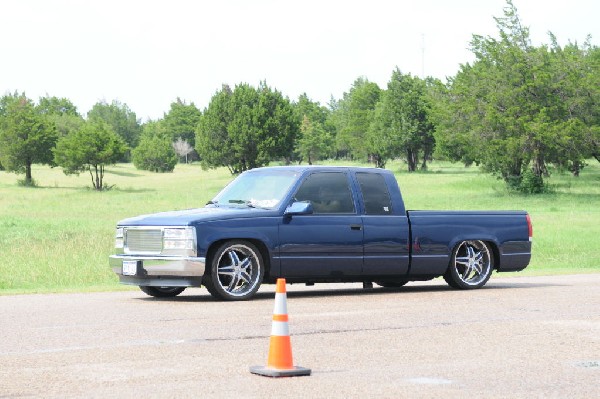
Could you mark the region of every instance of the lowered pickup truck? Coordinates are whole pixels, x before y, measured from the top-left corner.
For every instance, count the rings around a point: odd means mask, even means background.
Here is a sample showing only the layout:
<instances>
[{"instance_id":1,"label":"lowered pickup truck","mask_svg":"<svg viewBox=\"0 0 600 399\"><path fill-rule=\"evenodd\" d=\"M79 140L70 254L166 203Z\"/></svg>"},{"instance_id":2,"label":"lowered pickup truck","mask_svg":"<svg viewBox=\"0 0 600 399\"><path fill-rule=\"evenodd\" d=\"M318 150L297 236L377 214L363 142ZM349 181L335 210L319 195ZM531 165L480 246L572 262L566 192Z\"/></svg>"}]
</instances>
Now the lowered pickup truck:
<instances>
[{"instance_id":1,"label":"lowered pickup truck","mask_svg":"<svg viewBox=\"0 0 600 399\"><path fill-rule=\"evenodd\" d=\"M243 300L251 298L263 283L274 283L279 276L291 283L342 282L362 282L367 286L399 287L410 281L426 280L442 276L449 285L458 289L482 288L494 270L499 272L520 271L528 265L531 257L532 223L525 211L407 211L394 175L384 169L347 167L292 166L258 168L239 175L203 208L144 215L120 221L116 229L116 254L110 257L110 265L122 283L139 286L146 294L157 297L174 297L186 288L204 285L215 298L226 300Z\"/></svg>"}]
</instances>

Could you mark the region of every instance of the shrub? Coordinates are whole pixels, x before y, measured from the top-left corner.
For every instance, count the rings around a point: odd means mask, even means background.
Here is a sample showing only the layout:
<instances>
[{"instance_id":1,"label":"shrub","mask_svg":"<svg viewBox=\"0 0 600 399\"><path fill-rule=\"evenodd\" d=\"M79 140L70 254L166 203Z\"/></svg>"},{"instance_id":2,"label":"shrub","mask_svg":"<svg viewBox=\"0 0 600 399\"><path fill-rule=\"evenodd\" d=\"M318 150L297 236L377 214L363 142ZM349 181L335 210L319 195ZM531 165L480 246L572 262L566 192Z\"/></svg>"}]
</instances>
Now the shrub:
<instances>
[{"instance_id":1,"label":"shrub","mask_svg":"<svg viewBox=\"0 0 600 399\"><path fill-rule=\"evenodd\" d=\"M25 179L18 179L17 181L17 185L23 187L37 187L37 183L35 179L33 179L33 178L29 180Z\"/></svg>"},{"instance_id":2,"label":"shrub","mask_svg":"<svg viewBox=\"0 0 600 399\"><path fill-rule=\"evenodd\" d=\"M505 181L509 190L525 194L541 194L550 192L551 190L548 184L544 182L543 177L535 174L532 170L528 168L519 176L509 176Z\"/></svg>"},{"instance_id":3,"label":"shrub","mask_svg":"<svg viewBox=\"0 0 600 399\"><path fill-rule=\"evenodd\" d=\"M137 147L133 151L132 156L134 165L137 169L146 170L154 172L172 172L178 161L178 157L173 148L170 139L160 136L144 136Z\"/></svg>"}]
</instances>

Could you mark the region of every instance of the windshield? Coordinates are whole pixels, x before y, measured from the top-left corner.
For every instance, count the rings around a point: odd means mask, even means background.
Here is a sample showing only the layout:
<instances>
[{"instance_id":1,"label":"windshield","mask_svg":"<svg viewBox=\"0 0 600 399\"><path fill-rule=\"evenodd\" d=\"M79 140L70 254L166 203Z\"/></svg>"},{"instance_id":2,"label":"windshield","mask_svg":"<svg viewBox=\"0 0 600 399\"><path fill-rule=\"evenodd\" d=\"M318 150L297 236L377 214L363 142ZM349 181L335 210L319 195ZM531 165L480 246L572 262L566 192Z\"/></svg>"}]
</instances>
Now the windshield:
<instances>
[{"instance_id":1,"label":"windshield","mask_svg":"<svg viewBox=\"0 0 600 399\"><path fill-rule=\"evenodd\" d=\"M278 206L292 185L296 180L298 173L294 171L281 171L271 170L267 171L246 172L240 175L222 190L210 203L220 206L243 206L263 208L273 208Z\"/></svg>"}]
</instances>

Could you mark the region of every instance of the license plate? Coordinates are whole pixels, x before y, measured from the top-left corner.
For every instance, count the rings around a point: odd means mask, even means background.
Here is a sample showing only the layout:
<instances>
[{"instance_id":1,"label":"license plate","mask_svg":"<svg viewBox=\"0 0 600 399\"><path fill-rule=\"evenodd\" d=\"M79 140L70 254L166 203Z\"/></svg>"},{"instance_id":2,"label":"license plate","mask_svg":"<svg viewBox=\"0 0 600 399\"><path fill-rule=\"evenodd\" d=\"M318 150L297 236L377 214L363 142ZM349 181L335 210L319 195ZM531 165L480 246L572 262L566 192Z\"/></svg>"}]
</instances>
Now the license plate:
<instances>
[{"instance_id":1,"label":"license plate","mask_svg":"<svg viewBox=\"0 0 600 399\"><path fill-rule=\"evenodd\" d=\"M135 260L125 260L123 261L122 270L122 274L125 275L130 275L128 276L136 275L137 271L137 266L138 262Z\"/></svg>"}]
</instances>

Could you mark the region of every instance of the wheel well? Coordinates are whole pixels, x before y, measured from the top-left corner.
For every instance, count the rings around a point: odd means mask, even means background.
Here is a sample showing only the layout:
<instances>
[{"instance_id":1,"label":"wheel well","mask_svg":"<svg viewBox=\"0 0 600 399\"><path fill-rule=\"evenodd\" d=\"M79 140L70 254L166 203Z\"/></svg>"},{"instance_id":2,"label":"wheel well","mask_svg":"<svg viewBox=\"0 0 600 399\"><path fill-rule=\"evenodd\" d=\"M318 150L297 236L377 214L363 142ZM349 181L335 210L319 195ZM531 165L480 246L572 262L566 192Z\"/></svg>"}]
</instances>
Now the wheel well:
<instances>
[{"instance_id":1,"label":"wheel well","mask_svg":"<svg viewBox=\"0 0 600 399\"><path fill-rule=\"evenodd\" d=\"M495 242L486 240L472 239L466 239L456 243L452 249L453 253L456 249L459 244L465 241L470 241L477 240L481 241L487 245L490 249L492 253L493 259L493 270L498 270L500 265L500 257L499 250ZM450 259L449 266L447 267L450 267L452 263L452 256Z\"/></svg>"},{"instance_id":2,"label":"wheel well","mask_svg":"<svg viewBox=\"0 0 600 399\"><path fill-rule=\"evenodd\" d=\"M498 270L500 265L500 259L499 250L497 246L494 242L488 241L484 241L490 248L492 252L493 256L493 268L494 270Z\"/></svg>"},{"instance_id":3,"label":"wheel well","mask_svg":"<svg viewBox=\"0 0 600 399\"><path fill-rule=\"evenodd\" d=\"M264 278L268 277L270 273L270 259L269 252L265 244L261 241L256 239L242 238L229 238L223 239L211 243L207 251L206 261L208 266L212 262L212 258L214 254L220 246L224 243L228 241L237 240L242 240L247 241L251 243L256 246L262 256L265 269ZM210 273L210 267L207 266L205 272L206 274Z\"/></svg>"}]
</instances>

